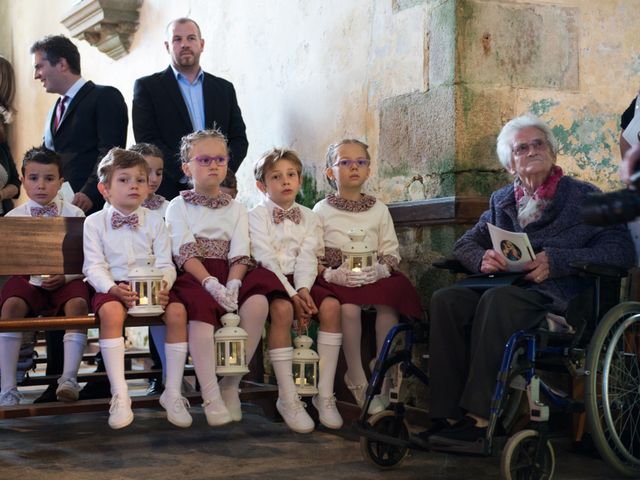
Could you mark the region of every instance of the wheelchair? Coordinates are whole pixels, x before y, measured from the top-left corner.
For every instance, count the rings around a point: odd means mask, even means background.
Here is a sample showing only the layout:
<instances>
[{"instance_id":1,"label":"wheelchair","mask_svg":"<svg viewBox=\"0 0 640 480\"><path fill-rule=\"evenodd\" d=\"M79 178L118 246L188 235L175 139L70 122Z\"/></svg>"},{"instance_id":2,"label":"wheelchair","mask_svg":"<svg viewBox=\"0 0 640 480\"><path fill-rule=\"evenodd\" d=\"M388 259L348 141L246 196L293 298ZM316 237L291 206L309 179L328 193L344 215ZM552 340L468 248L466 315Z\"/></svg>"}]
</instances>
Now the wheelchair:
<instances>
[{"instance_id":1,"label":"wheelchair","mask_svg":"<svg viewBox=\"0 0 640 480\"><path fill-rule=\"evenodd\" d=\"M544 326L534 331L516 331L506 344L492 401L486 438L467 449L450 448L443 451L489 456L501 450L500 475L506 479L552 479L556 461L552 439L561 436L549 427L550 408L543 400L549 401L555 410L571 413L584 413L594 445L603 459L623 476L640 477L640 302L619 302L622 279L628 272L614 267L589 264L574 264L577 273L588 279L591 286L570 303L566 319L576 330L571 334L550 332ZM362 413L354 427L359 436L362 456L379 469L388 469L399 466L411 450L429 451L428 447L411 436L405 408L399 394L403 382L413 377L428 387L429 377L413 362L412 347L418 343L428 343L427 326L402 323L392 328L387 336L371 377ZM547 384L538 374L545 370L566 372L575 380L584 381L585 390L584 399L572 399L569 394ZM382 383L388 372L396 372L396 381L390 391L390 408L370 417L366 413L372 398L381 391ZM529 415L522 430L522 405L526 396ZM435 265L459 272L449 261Z\"/></svg>"}]
</instances>

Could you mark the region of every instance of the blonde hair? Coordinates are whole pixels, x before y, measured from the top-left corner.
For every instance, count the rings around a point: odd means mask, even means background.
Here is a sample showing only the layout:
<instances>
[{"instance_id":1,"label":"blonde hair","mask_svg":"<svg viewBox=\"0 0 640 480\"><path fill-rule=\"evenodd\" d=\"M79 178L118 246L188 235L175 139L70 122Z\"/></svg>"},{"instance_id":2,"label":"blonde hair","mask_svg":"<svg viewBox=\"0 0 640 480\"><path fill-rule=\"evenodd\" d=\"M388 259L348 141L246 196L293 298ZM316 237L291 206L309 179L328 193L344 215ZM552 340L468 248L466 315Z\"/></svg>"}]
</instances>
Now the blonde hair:
<instances>
[{"instance_id":1,"label":"blonde hair","mask_svg":"<svg viewBox=\"0 0 640 480\"><path fill-rule=\"evenodd\" d=\"M182 137L180 148L180 158L182 163L189 163L189 153L194 144L204 139L210 138L219 140L224 143L228 155L228 142L226 136L218 129L205 129L207 130L202 130L191 133Z\"/></svg>"},{"instance_id":2,"label":"blonde hair","mask_svg":"<svg viewBox=\"0 0 640 480\"><path fill-rule=\"evenodd\" d=\"M302 174L302 163L298 155L294 150L283 148L273 148L263 154L256 162L254 166L254 176L255 180L265 183L265 174L280 160L284 159L288 160L294 164L299 176Z\"/></svg>"},{"instance_id":3,"label":"blonde hair","mask_svg":"<svg viewBox=\"0 0 640 480\"><path fill-rule=\"evenodd\" d=\"M136 152L123 149L118 147L114 147L106 154L100 162L97 169L99 180L102 184L110 185L116 170L130 168L138 166L148 177L149 171L149 166L143 156Z\"/></svg>"},{"instance_id":4,"label":"blonde hair","mask_svg":"<svg viewBox=\"0 0 640 480\"><path fill-rule=\"evenodd\" d=\"M342 145L352 144L360 146L364 150L366 159L371 161L371 158L368 150L369 146L363 142L356 139L348 138L340 141L329 146L326 155L326 167L329 168L333 167L335 162L337 158L338 150ZM337 187L335 180L326 175L326 178L330 186L335 190Z\"/></svg>"}]
</instances>

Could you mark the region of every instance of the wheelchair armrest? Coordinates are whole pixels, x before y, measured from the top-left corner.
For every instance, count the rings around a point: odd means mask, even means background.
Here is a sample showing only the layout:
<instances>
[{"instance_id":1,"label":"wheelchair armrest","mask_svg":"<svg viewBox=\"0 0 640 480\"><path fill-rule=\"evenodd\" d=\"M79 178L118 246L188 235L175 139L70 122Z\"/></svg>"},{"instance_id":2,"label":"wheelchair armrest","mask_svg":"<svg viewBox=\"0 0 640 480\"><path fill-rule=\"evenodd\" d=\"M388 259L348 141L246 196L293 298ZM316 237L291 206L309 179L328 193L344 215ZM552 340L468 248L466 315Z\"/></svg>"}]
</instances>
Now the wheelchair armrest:
<instances>
[{"instance_id":1,"label":"wheelchair armrest","mask_svg":"<svg viewBox=\"0 0 640 480\"><path fill-rule=\"evenodd\" d=\"M474 273L465 268L459 260L452 258L447 258L445 259L432 262L432 266L437 268L444 269L448 269L452 273L460 273L469 274Z\"/></svg>"},{"instance_id":2,"label":"wheelchair armrest","mask_svg":"<svg viewBox=\"0 0 640 480\"><path fill-rule=\"evenodd\" d=\"M609 265L598 264L589 262L571 262L570 266L579 271L588 275L602 277L623 278L628 276L628 269Z\"/></svg>"}]
</instances>

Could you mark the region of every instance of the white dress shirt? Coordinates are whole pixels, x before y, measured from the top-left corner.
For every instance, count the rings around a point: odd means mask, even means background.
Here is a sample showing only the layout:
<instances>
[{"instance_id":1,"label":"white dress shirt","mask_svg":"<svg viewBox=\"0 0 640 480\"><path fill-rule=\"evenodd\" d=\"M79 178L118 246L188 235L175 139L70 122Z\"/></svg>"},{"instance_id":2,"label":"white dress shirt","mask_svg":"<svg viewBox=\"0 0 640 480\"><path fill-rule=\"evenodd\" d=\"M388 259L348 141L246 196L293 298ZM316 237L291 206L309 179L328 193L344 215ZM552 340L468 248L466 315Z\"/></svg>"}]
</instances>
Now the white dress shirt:
<instances>
[{"instance_id":1,"label":"white dress shirt","mask_svg":"<svg viewBox=\"0 0 640 480\"><path fill-rule=\"evenodd\" d=\"M163 279L167 284L167 289L171 288L176 278L176 270L172 261L170 238L161 215L153 214L147 209L140 206L134 213L138 215L139 223L136 229L125 226L115 230L111 225L111 217L116 210L113 206L109 207L91 215L85 220L84 229L84 262L83 271L90 284L100 293L107 293L119 281L124 281L128 280L129 270L134 266L136 258L147 257L151 255L155 256L155 267L163 271Z\"/></svg>"},{"instance_id":2,"label":"white dress shirt","mask_svg":"<svg viewBox=\"0 0 640 480\"><path fill-rule=\"evenodd\" d=\"M322 232L320 223L316 215L309 209L296 203L290 208L299 208L301 212L301 220L298 225L286 217L281 223L276 224L273 219L273 208L281 208L266 198L249 212L249 222L252 257L262 266L275 274L284 286L288 294L292 297L297 294L297 290L304 288L311 289L317 275L318 255L323 255ZM294 281L294 287L285 277L293 273Z\"/></svg>"}]
</instances>

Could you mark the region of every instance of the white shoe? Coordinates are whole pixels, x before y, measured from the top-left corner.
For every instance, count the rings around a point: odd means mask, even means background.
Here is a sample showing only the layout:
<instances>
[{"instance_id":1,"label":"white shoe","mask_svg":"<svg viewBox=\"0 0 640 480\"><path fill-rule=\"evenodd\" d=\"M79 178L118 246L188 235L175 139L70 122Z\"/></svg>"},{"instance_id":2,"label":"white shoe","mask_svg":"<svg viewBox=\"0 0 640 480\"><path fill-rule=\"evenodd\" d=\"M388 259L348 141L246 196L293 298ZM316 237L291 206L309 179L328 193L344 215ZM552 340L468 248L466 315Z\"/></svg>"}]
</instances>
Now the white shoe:
<instances>
[{"instance_id":1,"label":"white shoe","mask_svg":"<svg viewBox=\"0 0 640 480\"><path fill-rule=\"evenodd\" d=\"M332 429L340 429L343 424L343 420L336 406L336 399L334 395L327 397L322 397L316 394L312 399L312 403L318 412L320 422L326 427Z\"/></svg>"},{"instance_id":2,"label":"white shoe","mask_svg":"<svg viewBox=\"0 0 640 480\"><path fill-rule=\"evenodd\" d=\"M110 402L110 407L109 411L110 415L108 421L109 426L113 429L118 429L123 428L131 424L134 418L134 415L131 408L131 398L127 395L114 394Z\"/></svg>"},{"instance_id":3,"label":"white shoe","mask_svg":"<svg viewBox=\"0 0 640 480\"><path fill-rule=\"evenodd\" d=\"M300 397L296 394L291 400L285 401L279 397L276 403L277 410L283 418L288 427L293 431L299 433L309 433L313 431L315 427L314 422L305 410L306 404L300 400Z\"/></svg>"},{"instance_id":4,"label":"white shoe","mask_svg":"<svg viewBox=\"0 0 640 480\"><path fill-rule=\"evenodd\" d=\"M206 400L202 405L207 421L210 426L221 426L232 422L232 418L230 413L221 397L219 396L212 400Z\"/></svg>"},{"instance_id":5,"label":"white shoe","mask_svg":"<svg viewBox=\"0 0 640 480\"><path fill-rule=\"evenodd\" d=\"M366 391L368 387L367 383L360 385L355 385L351 383L347 374L345 374L344 379L345 383L347 387L351 392L358 406L361 408L363 407L365 401ZM370 415L373 415L382 411L385 410L385 407L381 400L379 394L373 397L370 403L369 408L367 413Z\"/></svg>"},{"instance_id":6,"label":"white shoe","mask_svg":"<svg viewBox=\"0 0 640 480\"><path fill-rule=\"evenodd\" d=\"M79 393L81 389L79 385L76 380L62 377L58 379L58 386L56 390L56 396L58 401L68 402L77 401L79 397Z\"/></svg>"},{"instance_id":7,"label":"white shoe","mask_svg":"<svg viewBox=\"0 0 640 480\"><path fill-rule=\"evenodd\" d=\"M230 413L231 417L234 422L238 422L242 420L242 415L241 402L239 398L239 388L221 388L220 393L225 405Z\"/></svg>"},{"instance_id":8,"label":"white shoe","mask_svg":"<svg viewBox=\"0 0 640 480\"><path fill-rule=\"evenodd\" d=\"M0 394L0 406L4 407L5 406L13 406L18 405L23 397L17 389L16 386L3 394Z\"/></svg>"},{"instance_id":9,"label":"white shoe","mask_svg":"<svg viewBox=\"0 0 640 480\"><path fill-rule=\"evenodd\" d=\"M176 426L184 428L191 426L192 422L192 418L187 409L188 409L190 405L187 399L181 395L175 396L171 396L166 389L161 395L159 401L160 405L167 411L167 418L169 422Z\"/></svg>"},{"instance_id":10,"label":"white shoe","mask_svg":"<svg viewBox=\"0 0 640 480\"><path fill-rule=\"evenodd\" d=\"M389 398L391 386L396 384L394 373L397 370L393 369L389 369L382 382L381 389L381 393L374 397L382 406L385 410L391 403ZM372 374L378 357L372 359L369 365Z\"/></svg>"}]
</instances>

